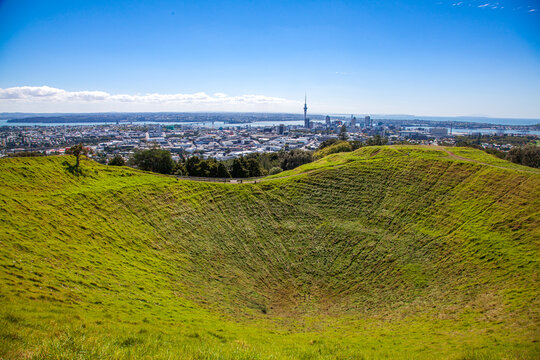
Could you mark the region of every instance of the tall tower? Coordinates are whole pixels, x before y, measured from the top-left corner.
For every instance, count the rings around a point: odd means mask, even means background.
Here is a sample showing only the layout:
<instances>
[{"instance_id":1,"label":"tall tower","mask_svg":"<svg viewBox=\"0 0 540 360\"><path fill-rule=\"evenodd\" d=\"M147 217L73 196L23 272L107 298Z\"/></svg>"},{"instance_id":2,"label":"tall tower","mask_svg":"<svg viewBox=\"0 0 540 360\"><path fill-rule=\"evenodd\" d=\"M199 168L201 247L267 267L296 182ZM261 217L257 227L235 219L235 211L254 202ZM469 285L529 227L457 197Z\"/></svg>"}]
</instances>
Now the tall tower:
<instances>
[{"instance_id":1,"label":"tall tower","mask_svg":"<svg viewBox=\"0 0 540 360\"><path fill-rule=\"evenodd\" d=\"M307 117L307 108L308 110L307 103L307 95L305 96L304 113L304 127L306 128L310 128L310 121Z\"/></svg>"}]
</instances>

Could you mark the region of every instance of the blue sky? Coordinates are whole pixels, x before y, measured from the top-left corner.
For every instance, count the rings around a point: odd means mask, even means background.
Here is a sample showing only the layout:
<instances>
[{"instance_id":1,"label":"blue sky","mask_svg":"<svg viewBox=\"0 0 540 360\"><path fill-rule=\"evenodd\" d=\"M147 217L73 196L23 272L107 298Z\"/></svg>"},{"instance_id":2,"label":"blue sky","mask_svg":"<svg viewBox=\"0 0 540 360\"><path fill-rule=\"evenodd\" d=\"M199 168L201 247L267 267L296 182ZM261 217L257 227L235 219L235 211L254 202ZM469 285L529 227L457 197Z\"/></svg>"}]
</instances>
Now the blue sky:
<instances>
[{"instance_id":1,"label":"blue sky","mask_svg":"<svg viewBox=\"0 0 540 360\"><path fill-rule=\"evenodd\" d=\"M59 111L274 111L301 112L303 96L307 92L310 111L319 113L404 114L446 116L483 116L540 118L540 1L448 1L444 0L424 1L174 1L0 0L0 111L54 112Z\"/></svg>"}]
</instances>

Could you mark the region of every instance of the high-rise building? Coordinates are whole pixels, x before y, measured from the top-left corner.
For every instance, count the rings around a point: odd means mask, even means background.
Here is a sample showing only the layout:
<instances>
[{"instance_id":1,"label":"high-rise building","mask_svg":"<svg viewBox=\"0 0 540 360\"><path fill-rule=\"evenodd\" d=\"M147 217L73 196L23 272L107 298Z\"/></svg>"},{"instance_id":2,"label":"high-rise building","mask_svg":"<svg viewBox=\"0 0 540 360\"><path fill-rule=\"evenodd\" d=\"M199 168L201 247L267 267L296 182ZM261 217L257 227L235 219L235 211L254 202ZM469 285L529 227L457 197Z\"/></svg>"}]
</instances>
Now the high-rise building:
<instances>
[{"instance_id":1,"label":"high-rise building","mask_svg":"<svg viewBox=\"0 0 540 360\"><path fill-rule=\"evenodd\" d=\"M448 136L448 128L442 127L434 127L429 130L431 135L438 138L440 137L444 137Z\"/></svg>"},{"instance_id":2,"label":"high-rise building","mask_svg":"<svg viewBox=\"0 0 540 360\"><path fill-rule=\"evenodd\" d=\"M365 127L372 127L372 121L370 116L366 116L365 119Z\"/></svg>"},{"instance_id":3,"label":"high-rise building","mask_svg":"<svg viewBox=\"0 0 540 360\"><path fill-rule=\"evenodd\" d=\"M285 126L284 124L279 124L278 129L278 133L279 135L283 135L284 134Z\"/></svg>"},{"instance_id":4,"label":"high-rise building","mask_svg":"<svg viewBox=\"0 0 540 360\"><path fill-rule=\"evenodd\" d=\"M304 112L304 127L308 129L310 128L310 120L311 119L307 118L307 108L308 110L307 103L307 96L305 97Z\"/></svg>"},{"instance_id":5,"label":"high-rise building","mask_svg":"<svg viewBox=\"0 0 540 360\"><path fill-rule=\"evenodd\" d=\"M326 118L326 126L329 127L330 127L331 123L331 119L329 115L327 115Z\"/></svg>"},{"instance_id":6,"label":"high-rise building","mask_svg":"<svg viewBox=\"0 0 540 360\"><path fill-rule=\"evenodd\" d=\"M356 127L356 116L355 118L352 114L351 116L351 119L350 124L352 128Z\"/></svg>"}]
</instances>

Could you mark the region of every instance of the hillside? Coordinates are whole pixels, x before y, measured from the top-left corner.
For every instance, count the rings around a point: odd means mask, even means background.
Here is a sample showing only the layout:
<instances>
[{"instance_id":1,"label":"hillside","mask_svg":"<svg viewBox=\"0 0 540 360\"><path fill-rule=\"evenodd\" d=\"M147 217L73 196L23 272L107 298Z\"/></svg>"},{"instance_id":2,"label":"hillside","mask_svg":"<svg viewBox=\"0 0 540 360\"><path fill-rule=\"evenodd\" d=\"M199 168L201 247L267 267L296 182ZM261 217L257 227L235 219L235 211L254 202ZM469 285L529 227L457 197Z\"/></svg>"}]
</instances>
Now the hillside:
<instances>
[{"instance_id":1,"label":"hillside","mask_svg":"<svg viewBox=\"0 0 540 360\"><path fill-rule=\"evenodd\" d=\"M316 162L268 178L256 184L224 184L187 181L84 161L82 177L66 171L70 157L0 159L0 358L13 359L175 358L198 359L336 359L353 358L530 359L540 356L539 315L540 174L537 170L509 163L471 148L367 147L351 153L332 154Z\"/></svg>"}]
</instances>

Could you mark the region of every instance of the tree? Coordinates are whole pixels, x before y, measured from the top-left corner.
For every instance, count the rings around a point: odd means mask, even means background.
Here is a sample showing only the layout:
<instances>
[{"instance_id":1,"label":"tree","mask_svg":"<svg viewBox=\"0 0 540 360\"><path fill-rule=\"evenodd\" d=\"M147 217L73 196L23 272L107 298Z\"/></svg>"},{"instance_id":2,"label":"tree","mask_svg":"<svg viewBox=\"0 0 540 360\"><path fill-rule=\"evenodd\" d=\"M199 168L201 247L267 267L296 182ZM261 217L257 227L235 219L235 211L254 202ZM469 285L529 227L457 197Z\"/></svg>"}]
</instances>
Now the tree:
<instances>
[{"instance_id":1,"label":"tree","mask_svg":"<svg viewBox=\"0 0 540 360\"><path fill-rule=\"evenodd\" d=\"M248 177L257 177L262 176L262 170L257 160L253 158L251 158L246 161L246 168L248 172Z\"/></svg>"},{"instance_id":2,"label":"tree","mask_svg":"<svg viewBox=\"0 0 540 360\"><path fill-rule=\"evenodd\" d=\"M84 147L82 143L73 146L66 150L66 154L70 154L76 156L75 172L79 172L80 159L81 155L87 155L90 151L90 149Z\"/></svg>"},{"instance_id":3,"label":"tree","mask_svg":"<svg viewBox=\"0 0 540 360\"><path fill-rule=\"evenodd\" d=\"M346 141L348 138L347 129L345 125L342 125L341 130L340 128L339 140L344 141Z\"/></svg>"},{"instance_id":4,"label":"tree","mask_svg":"<svg viewBox=\"0 0 540 360\"><path fill-rule=\"evenodd\" d=\"M363 146L362 142L355 140L351 141L349 141L349 142L351 146L353 151L358 149L362 147Z\"/></svg>"},{"instance_id":5,"label":"tree","mask_svg":"<svg viewBox=\"0 0 540 360\"><path fill-rule=\"evenodd\" d=\"M332 145L321 150L316 151L313 156L316 160L324 157L330 154L342 152L349 152L353 150L351 143L347 141L338 141L338 142Z\"/></svg>"},{"instance_id":6,"label":"tree","mask_svg":"<svg viewBox=\"0 0 540 360\"><path fill-rule=\"evenodd\" d=\"M217 178L230 178L231 176L231 175L226 166L221 162L219 162L217 166L216 175Z\"/></svg>"},{"instance_id":7,"label":"tree","mask_svg":"<svg viewBox=\"0 0 540 360\"><path fill-rule=\"evenodd\" d=\"M529 145L530 146L526 146L523 148L522 163L523 165L536 168L540 168L540 148L539 146Z\"/></svg>"},{"instance_id":8,"label":"tree","mask_svg":"<svg viewBox=\"0 0 540 360\"><path fill-rule=\"evenodd\" d=\"M209 170L208 171L208 175L206 176L215 178L219 177L218 174L218 164L219 164L217 160L213 158L209 158L211 159L207 159L206 162L208 165Z\"/></svg>"},{"instance_id":9,"label":"tree","mask_svg":"<svg viewBox=\"0 0 540 360\"><path fill-rule=\"evenodd\" d=\"M282 159L280 167L285 170L289 170L297 167L304 164L309 163L313 161L313 157L311 152L297 149L295 149L286 153Z\"/></svg>"},{"instance_id":10,"label":"tree","mask_svg":"<svg viewBox=\"0 0 540 360\"><path fill-rule=\"evenodd\" d=\"M484 148L486 149L481 148L487 153L493 155L499 158L504 159L506 155L506 153L497 149L489 148Z\"/></svg>"},{"instance_id":11,"label":"tree","mask_svg":"<svg viewBox=\"0 0 540 360\"><path fill-rule=\"evenodd\" d=\"M283 170L279 167L272 167L269 172L269 175L274 175L282 172Z\"/></svg>"},{"instance_id":12,"label":"tree","mask_svg":"<svg viewBox=\"0 0 540 360\"><path fill-rule=\"evenodd\" d=\"M520 147L513 147L508 153L506 157L506 159L512 162L520 164L522 163L522 148Z\"/></svg>"},{"instance_id":13,"label":"tree","mask_svg":"<svg viewBox=\"0 0 540 360\"><path fill-rule=\"evenodd\" d=\"M212 165L210 161L206 160L200 160L198 164L198 176L205 177L213 177L212 174Z\"/></svg>"},{"instance_id":14,"label":"tree","mask_svg":"<svg viewBox=\"0 0 540 360\"><path fill-rule=\"evenodd\" d=\"M321 142L321 143L318 148L318 150L320 150L324 148L332 145L338 142L339 140L336 138L331 138Z\"/></svg>"},{"instance_id":15,"label":"tree","mask_svg":"<svg viewBox=\"0 0 540 360\"><path fill-rule=\"evenodd\" d=\"M372 138L368 139L366 143L367 143L368 146L383 145L387 144L388 143L388 139L385 137L381 137L380 135L376 135Z\"/></svg>"},{"instance_id":16,"label":"tree","mask_svg":"<svg viewBox=\"0 0 540 360\"><path fill-rule=\"evenodd\" d=\"M132 157L131 162L138 168L142 170L156 172L164 174L171 174L175 166L175 164L173 160L170 152L166 150L162 150L156 147L145 150L137 150Z\"/></svg>"},{"instance_id":17,"label":"tree","mask_svg":"<svg viewBox=\"0 0 540 360\"><path fill-rule=\"evenodd\" d=\"M108 165L117 166L123 166L125 165L125 161L123 157L120 155L115 155L110 161L109 159Z\"/></svg>"},{"instance_id":18,"label":"tree","mask_svg":"<svg viewBox=\"0 0 540 360\"><path fill-rule=\"evenodd\" d=\"M200 176L199 171L199 164L201 160L198 156L192 156L187 159L185 163L186 175L191 176Z\"/></svg>"},{"instance_id":19,"label":"tree","mask_svg":"<svg viewBox=\"0 0 540 360\"><path fill-rule=\"evenodd\" d=\"M540 168L540 146L530 145L529 146L519 147L514 147L507 153L506 159L515 163L536 168Z\"/></svg>"},{"instance_id":20,"label":"tree","mask_svg":"<svg viewBox=\"0 0 540 360\"><path fill-rule=\"evenodd\" d=\"M242 159L243 158L235 158L233 161L231 175L234 178L243 178L248 176L248 173L244 166Z\"/></svg>"},{"instance_id":21,"label":"tree","mask_svg":"<svg viewBox=\"0 0 540 360\"><path fill-rule=\"evenodd\" d=\"M185 165L185 161L180 160L180 161L177 162L173 171L173 174L181 176L187 176L188 174Z\"/></svg>"}]
</instances>

